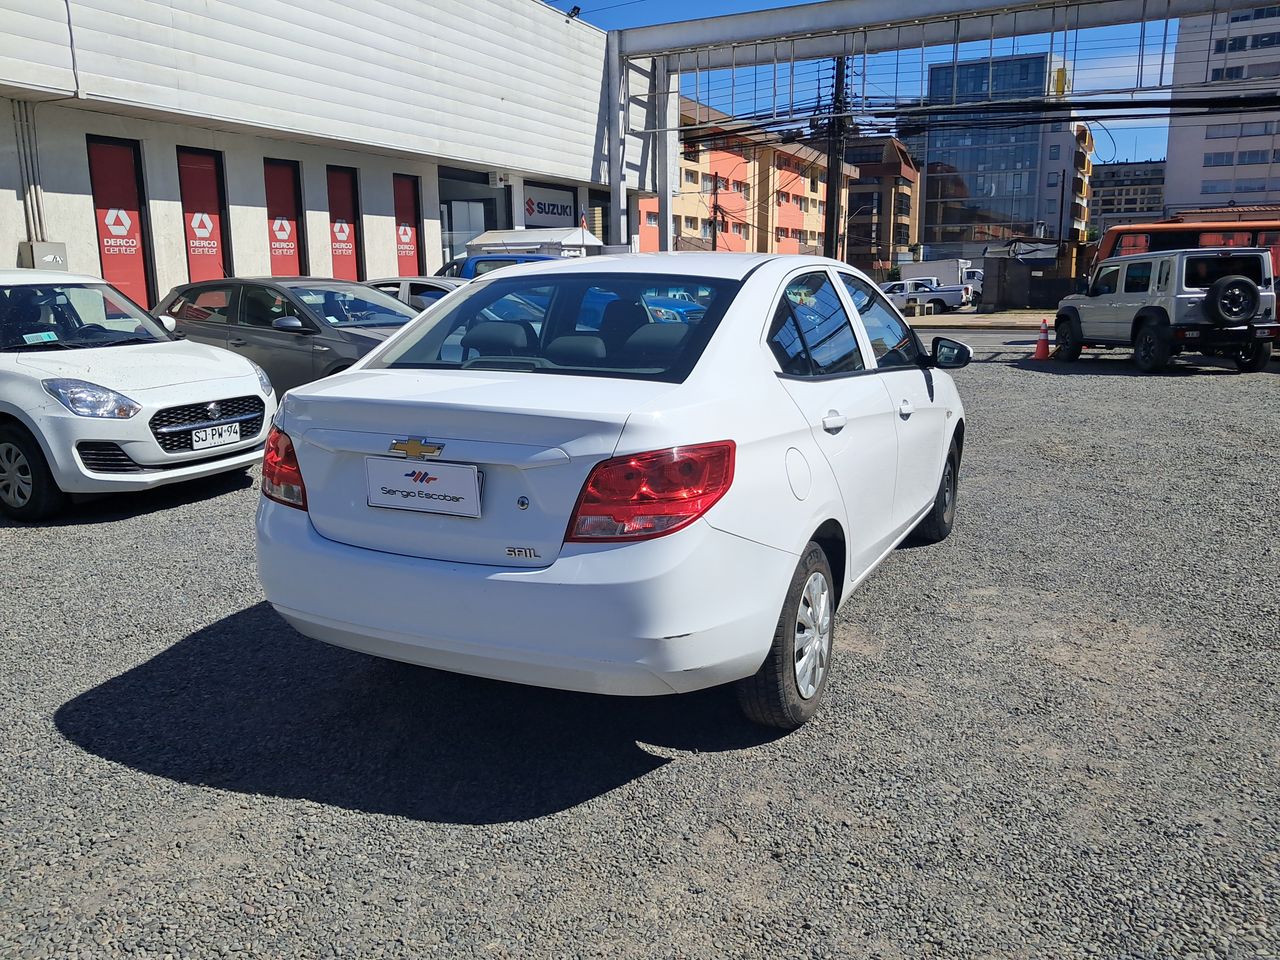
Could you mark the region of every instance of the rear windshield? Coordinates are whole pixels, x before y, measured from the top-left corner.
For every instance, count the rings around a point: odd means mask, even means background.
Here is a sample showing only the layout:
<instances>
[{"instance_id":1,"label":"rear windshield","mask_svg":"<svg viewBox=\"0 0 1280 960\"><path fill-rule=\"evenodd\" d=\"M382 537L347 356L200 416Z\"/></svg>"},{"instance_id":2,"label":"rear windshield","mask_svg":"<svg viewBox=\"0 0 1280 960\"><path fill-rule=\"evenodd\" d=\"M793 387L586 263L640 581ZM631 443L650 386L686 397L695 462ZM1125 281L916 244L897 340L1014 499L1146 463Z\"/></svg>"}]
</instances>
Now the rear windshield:
<instances>
[{"instance_id":1,"label":"rear windshield","mask_svg":"<svg viewBox=\"0 0 1280 960\"><path fill-rule=\"evenodd\" d=\"M468 286L464 295L431 310L370 367L397 369L497 369L680 382L688 376L741 284L736 280L640 274L566 273L513 277L498 276Z\"/></svg>"},{"instance_id":2,"label":"rear windshield","mask_svg":"<svg viewBox=\"0 0 1280 960\"><path fill-rule=\"evenodd\" d=\"M1207 288L1223 276L1245 276L1257 284L1263 283L1263 254L1253 255L1212 255L1188 257L1186 261L1184 286L1188 288Z\"/></svg>"}]
</instances>

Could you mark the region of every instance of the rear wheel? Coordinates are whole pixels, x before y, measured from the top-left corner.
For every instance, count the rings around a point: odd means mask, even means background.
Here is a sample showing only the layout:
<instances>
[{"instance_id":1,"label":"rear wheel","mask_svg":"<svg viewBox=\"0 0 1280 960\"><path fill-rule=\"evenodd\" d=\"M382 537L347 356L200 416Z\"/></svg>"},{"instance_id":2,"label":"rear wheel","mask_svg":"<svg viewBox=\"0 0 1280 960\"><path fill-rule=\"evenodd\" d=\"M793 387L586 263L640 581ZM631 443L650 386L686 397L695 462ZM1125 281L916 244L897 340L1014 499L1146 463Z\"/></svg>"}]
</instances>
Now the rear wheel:
<instances>
[{"instance_id":1,"label":"rear wheel","mask_svg":"<svg viewBox=\"0 0 1280 960\"><path fill-rule=\"evenodd\" d=\"M772 645L764 662L756 674L737 682L739 704L747 717L758 724L789 730L797 729L817 712L829 675L832 654L836 596L830 567L822 547L809 541L795 571L776 627Z\"/></svg>"},{"instance_id":2,"label":"rear wheel","mask_svg":"<svg viewBox=\"0 0 1280 960\"><path fill-rule=\"evenodd\" d=\"M1168 363L1172 349L1171 336L1167 327L1153 320L1146 320L1141 325L1134 341L1134 363L1143 373L1156 373L1164 370Z\"/></svg>"},{"instance_id":3,"label":"rear wheel","mask_svg":"<svg viewBox=\"0 0 1280 960\"><path fill-rule=\"evenodd\" d=\"M1083 348L1082 333L1079 320L1068 316L1064 316L1057 319L1055 330L1056 334L1056 349L1054 355L1056 359L1066 362L1075 362L1080 356Z\"/></svg>"},{"instance_id":4,"label":"rear wheel","mask_svg":"<svg viewBox=\"0 0 1280 960\"><path fill-rule=\"evenodd\" d=\"M26 522L35 522L51 516L64 506L66 497L54 480L39 445L27 431L17 427L0 427L0 511L13 519Z\"/></svg>"},{"instance_id":5,"label":"rear wheel","mask_svg":"<svg viewBox=\"0 0 1280 960\"><path fill-rule=\"evenodd\" d=\"M1236 364L1241 372L1252 373L1261 372L1267 367L1272 355L1273 347L1271 341L1254 341L1236 355Z\"/></svg>"},{"instance_id":6,"label":"rear wheel","mask_svg":"<svg viewBox=\"0 0 1280 960\"><path fill-rule=\"evenodd\" d=\"M941 314L947 312L947 304L942 299L934 299L929 301L929 302L933 309L934 314Z\"/></svg>"}]
</instances>

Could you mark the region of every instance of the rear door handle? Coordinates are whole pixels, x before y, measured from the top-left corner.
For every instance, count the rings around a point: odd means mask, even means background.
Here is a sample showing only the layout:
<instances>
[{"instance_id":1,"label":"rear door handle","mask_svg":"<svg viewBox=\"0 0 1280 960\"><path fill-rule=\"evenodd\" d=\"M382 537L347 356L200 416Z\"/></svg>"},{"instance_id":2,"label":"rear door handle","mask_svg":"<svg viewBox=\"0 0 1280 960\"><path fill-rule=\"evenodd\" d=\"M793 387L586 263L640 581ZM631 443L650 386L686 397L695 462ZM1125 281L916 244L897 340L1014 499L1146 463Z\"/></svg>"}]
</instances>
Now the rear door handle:
<instances>
[{"instance_id":1,"label":"rear door handle","mask_svg":"<svg viewBox=\"0 0 1280 960\"><path fill-rule=\"evenodd\" d=\"M909 400L903 399L900 404L899 413L900 417L904 420L909 419L914 412L914 407Z\"/></svg>"},{"instance_id":2,"label":"rear door handle","mask_svg":"<svg viewBox=\"0 0 1280 960\"><path fill-rule=\"evenodd\" d=\"M822 428L827 432L831 434L837 434L844 428L847 423L847 417L832 409L822 420Z\"/></svg>"},{"instance_id":3,"label":"rear door handle","mask_svg":"<svg viewBox=\"0 0 1280 960\"><path fill-rule=\"evenodd\" d=\"M237 338L233 338L228 340L228 345L236 347L241 347L246 345L247 341L243 339Z\"/></svg>"}]
</instances>

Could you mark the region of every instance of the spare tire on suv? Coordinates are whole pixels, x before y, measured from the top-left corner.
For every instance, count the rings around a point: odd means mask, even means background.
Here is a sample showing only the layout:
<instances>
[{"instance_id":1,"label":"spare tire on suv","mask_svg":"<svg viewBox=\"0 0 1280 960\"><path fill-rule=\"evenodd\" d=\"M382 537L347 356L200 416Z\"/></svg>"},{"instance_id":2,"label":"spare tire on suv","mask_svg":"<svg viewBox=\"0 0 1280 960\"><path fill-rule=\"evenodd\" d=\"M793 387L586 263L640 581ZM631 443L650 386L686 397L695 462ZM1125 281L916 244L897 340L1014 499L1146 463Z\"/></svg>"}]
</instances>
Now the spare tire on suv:
<instances>
[{"instance_id":1,"label":"spare tire on suv","mask_svg":"<svg viewBox=\"0 0 1280 960\"><path fill-rule=\"evenodd\" d=\"M1260 306L1261 298L1258 286L1248 277L1237 275L1228 275L1218 279L1209 286L1205 302L1206 313L1215 324L1222 326L1236 326L1247 323L1256 316Z\"/></svg>"}]
</instances>

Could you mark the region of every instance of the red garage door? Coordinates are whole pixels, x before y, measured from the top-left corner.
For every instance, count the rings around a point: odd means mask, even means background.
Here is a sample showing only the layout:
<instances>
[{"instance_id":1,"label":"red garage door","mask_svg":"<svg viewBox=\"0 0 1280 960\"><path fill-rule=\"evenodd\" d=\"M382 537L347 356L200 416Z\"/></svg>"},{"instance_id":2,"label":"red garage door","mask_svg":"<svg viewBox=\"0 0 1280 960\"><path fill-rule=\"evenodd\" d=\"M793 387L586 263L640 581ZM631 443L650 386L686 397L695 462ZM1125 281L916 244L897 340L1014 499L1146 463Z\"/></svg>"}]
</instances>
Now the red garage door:
<instances>
[{"instance_id":1,"label":"red garage door","mask_svg":"<svg viewBox=\"0 0 1280 960\"><path fill-rule=\"evenodd\" d=\"M394 197L397 261L400 276L413 276L422 275L425 269L422 262L419 225L421 221L419 186L418 178L410 175L394 174Z\"/></svg>"},{"instance_id":2,"label":"red garage door","mask_svg":"<svg viewBox=\"0 0 1280 960\"><path fill-rule=\"evenodd\" d=\"M354 281L364 280L361 248L360 225L356 169L346 167L328 166L327 177L330 220L330 238L334 277Z\"/></svg>"},{"instance_id":3,"label":"red garage door","mask_svg":"<svg viewBox=\"0 0 1280 960\"><path fill-rule=\"evenodd\" d=\"M306 274L304 251L305 237L300 216L301 202L300 171L296 161L264 159L264 171L270 268L272 276L290 276Z\"/></svg>"},{"instance_id":4,"label":"red garage door","mask_svg":"<svg viewBox=\"0 0 1280 960\"><path fill-rule=\"evenodd\" d=\"M149 239L143 214L143 194L139 144L135 141L91 137L87 140L90 177L103 278L138 303L148 308L154 303L154 286L150 263Z\"/></svg>"},{"instance_id":5,"label":"red garage door","mask_svg":"<svg viewBox=\"0 0 1280 960\"><path fill-rule=\"evenodd\" d=\"M189 280L194 281L224 278L230 274L228 248L225 231L226 221L221 155L212 151L180 147L177 151L180 193L185 231Z\"/></svg>"}]
</instances>

